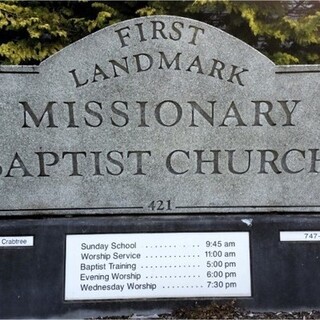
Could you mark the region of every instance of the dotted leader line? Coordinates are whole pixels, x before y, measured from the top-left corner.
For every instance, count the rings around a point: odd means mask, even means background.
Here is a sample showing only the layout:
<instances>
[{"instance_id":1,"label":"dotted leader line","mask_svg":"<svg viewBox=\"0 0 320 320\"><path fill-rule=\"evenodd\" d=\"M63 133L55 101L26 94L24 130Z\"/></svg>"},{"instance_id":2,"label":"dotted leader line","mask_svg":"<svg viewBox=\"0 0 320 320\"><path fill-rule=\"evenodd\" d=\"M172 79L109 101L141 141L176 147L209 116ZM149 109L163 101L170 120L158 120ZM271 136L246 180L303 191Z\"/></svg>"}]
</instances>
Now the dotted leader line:
<instances>
[{"instance_id":1,"label":"dotted leader line","mask_svg":"<svg viewBox=\"0 0 320 320\"><path fill-rule=\"evenodd\" d=\"M188 288L203 288L203 286L163 286L163 289L172 289L176 288L178 289L183 288L181 289Z\"/></svg>"},{"instance_id":2,"label":"dotted leader line","mask_svg":"<svg viewBox=\"0 0 320 320\"><path fill-rule=\"evenodd\" d=\"M144 258L198 258L201 256L199 255L163 255L165 256L159 255L161 256L147 256Z\"/></svg>"},{"instance_id":3,"label":"dotted leader line","mask_svg":"<svg viewBox=\"0 0 320 320\"><path fill-rule=\"evenodd\" d=\"M145 246L145 248L150 248L148 249L152 248L150 249L155 248L176 248L180 246L172 245L167 245L169 246L163 245L156 245L154 246ZM185 245L181 246L181 247L187 248L185 247L191 247L195 248L196 247L200 247L200 245L194 245L190 246Z\"/></svg>"},{"instance_id":4,"label":"dotted leader line","mask_svg":"<svg viewBox=\"0 0 320 320\"><path fill-rule=\"evenodd\" d=\"M171 279L176 278L198 278L202 277L199 275L190 275L188 276L147 276L144 278L149 279L168 279L173 278Z\"/></svg>"},{"instance_id":5,"label":"dotted leader line","mask_svg":"<svg viewBox=\"0 0 320 320\"><path fill-rule=\"evenodd\" d=\"M174 265L172 266L141 266L141 268L146 268L146 269L150 268L150 269L154 268L156 269L160 268L158 269L167 268L194 268L198 267L199 269L200 265Z\"/></svg>"}]
</instances>

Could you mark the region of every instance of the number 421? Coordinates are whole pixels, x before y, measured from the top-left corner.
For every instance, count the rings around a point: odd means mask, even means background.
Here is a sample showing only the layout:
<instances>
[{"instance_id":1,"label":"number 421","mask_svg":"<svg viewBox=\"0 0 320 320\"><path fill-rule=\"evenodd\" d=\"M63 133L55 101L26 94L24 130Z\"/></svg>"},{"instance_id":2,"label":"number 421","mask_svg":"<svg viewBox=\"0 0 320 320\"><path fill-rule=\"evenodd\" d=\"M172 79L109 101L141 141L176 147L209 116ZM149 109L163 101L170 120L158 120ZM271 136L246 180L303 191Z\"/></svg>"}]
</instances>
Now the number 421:
<instances>
[{"instance_id":1,"label":"number 421","mask_svg":"<svg viewBox=\"0 0 320 320\"><path fill-rule=\"evenodd\" d=\"M155 211L168 211L172 210L171 200L154 200L147 206L150 210Z\"/></svg>"}]
</instances>

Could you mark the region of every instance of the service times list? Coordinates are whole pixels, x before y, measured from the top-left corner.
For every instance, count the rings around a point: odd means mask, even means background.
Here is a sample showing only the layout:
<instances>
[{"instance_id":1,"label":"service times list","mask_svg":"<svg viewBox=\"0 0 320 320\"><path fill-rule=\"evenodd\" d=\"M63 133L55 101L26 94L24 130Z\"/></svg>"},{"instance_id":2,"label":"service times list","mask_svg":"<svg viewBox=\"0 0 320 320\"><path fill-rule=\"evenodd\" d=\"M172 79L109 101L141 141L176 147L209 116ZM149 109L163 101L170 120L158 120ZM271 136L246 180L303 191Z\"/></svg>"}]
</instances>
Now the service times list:
<instances>
[{"instance_id":1,"label":"service times list","mask_svg":"<svg viewBox=\"0 0 320 320\"><path fill-rule=\"evenodd\" d=\"M249 237L249 232L194 232L190 233L147 233L66 235L65 300L131 299L142 298L197 297L244 297L251 296L251 283Z\"/></svg>"}]
</instances>

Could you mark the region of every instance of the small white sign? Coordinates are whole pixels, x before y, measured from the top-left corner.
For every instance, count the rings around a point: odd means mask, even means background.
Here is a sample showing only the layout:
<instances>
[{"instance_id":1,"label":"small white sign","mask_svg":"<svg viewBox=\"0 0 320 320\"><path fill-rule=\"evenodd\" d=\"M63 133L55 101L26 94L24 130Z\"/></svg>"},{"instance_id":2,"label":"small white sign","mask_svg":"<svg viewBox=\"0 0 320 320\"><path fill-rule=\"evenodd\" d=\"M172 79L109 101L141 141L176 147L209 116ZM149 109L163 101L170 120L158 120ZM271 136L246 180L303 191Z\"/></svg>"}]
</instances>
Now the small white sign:
<instances>
[{"instance_id":1,"label":"small white sign","mask_svg":"<svg viewBox=\"0 0 320 320\"><path fill-rule=\"evenodd\" d=\"M281 231L280 234L280 241L288 242L292 241L307 242L311 242L320 241L320 231Z\"/></svg>"},{"instance_id":2,"label":"small white sign","mask_svg":"<svg viewBox=\"0 0 320 320\"><path fill-rule=\"evenodd\" d=\"M65 300L127 299L146 298L193 297L251 297L251 283L249 237L249 232L213 232L209 233L171 233L115 234L66 235Z\"/></svg>"},{"instance_id":3,"label":"small white sign","mask_svg":"<svg viewBox=\"0 0 320 320\"><path fill-rule=\"evenodd\" d=\"M0 237L0 247L26 247L33 246L34 244L34 236L6 236L4 237Z\"/></svg>"}]
</instances>

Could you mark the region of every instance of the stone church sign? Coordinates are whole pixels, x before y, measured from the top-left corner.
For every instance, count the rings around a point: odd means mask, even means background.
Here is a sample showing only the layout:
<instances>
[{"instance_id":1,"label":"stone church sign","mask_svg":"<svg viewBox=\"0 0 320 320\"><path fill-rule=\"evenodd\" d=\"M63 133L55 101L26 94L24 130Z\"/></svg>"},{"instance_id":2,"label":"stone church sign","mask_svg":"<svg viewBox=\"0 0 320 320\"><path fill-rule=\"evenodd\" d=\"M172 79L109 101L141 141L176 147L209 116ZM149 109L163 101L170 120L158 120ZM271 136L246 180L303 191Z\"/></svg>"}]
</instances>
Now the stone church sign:
<instances>
[{"instance_id":1,"label":"stone church sign","mask_svg":"<svg viewBox=\"0 0 320 320\"><path fill-rule=\"evenodd\" d=\"M125 21L97 32L73 44L36 66L0 66L0 216L0 318L90 318L111 315L121 316L140 311L147 314L171 311L175 307L192 303L198 299L231 298L251 310L290 310L319 308L319 290L320 222L317 214L320 210L320 98L320 66L275 66L269 59L241 41L207 24L179 17L155 16Z\"/></svg>"},{"instance_id":2,"label":"stone church sign","mask_svg":"<svg viewBox=\"0 0 320 320\"><path fill-rule=\"evenodd\" d=\"M152 213L274 211L319 211L319 192L320 152L319 71L317 67L307 66L276 67L269 59L239 40L209 25L178 17L160 16L131 20L104 29L69 46L35 67L19 66L2 66L0 70L1 84L0 116L1 144L0 168L1 194L0 211L2 215L22 215L31 211L38 214L93 213Z\"/></svg>"}]
</instances>

